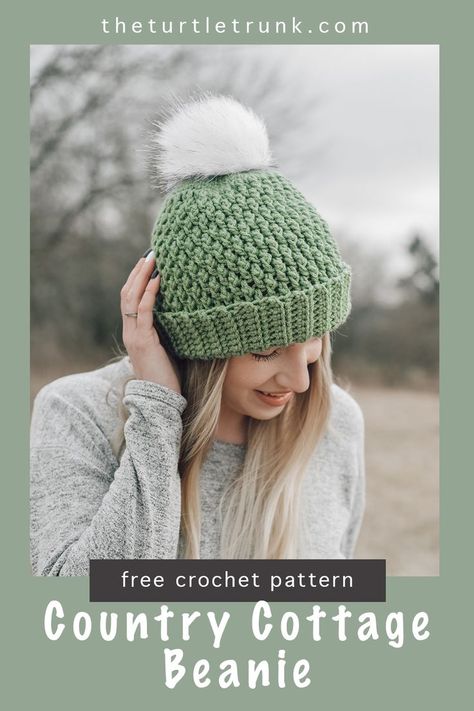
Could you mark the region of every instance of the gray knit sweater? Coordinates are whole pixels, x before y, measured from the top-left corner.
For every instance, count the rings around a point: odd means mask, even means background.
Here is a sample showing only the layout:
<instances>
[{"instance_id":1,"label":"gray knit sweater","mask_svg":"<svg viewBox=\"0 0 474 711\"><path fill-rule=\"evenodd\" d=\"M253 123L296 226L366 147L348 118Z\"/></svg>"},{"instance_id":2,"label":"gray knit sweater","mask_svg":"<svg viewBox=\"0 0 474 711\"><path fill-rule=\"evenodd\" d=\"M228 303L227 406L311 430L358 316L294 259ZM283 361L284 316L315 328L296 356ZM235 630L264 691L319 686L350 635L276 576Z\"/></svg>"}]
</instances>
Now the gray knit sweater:
<instances>
[{"instance_id":1,"label":"gray knit sweater","mask_svg":"<svg viewBox=\"0 0 474 711\"><path fill-rule=\"evenodd\" d=\"M90 372L65 376L43 387L34 400L31 428L30 534L32 571L36 575L76 576L89 574L89 559L129 558L170 559L183 557L184 548L180 528L180 481L178 465L182 426L181 414L188 403L183 396L168 388L148 381L133 379L126 385L124 403L130 413L125 425L125 448L119 462L111 444L119 420L118 395L109 386L124 376L133 374L129 359L125 359ZM364 428L361 410L352 397L334 384L329 428L312 457L303 484L304 517L310 536L310 543L302 558L352 558L364 508ZM201 558L218 558L220 537L218 506L224 490L237 473L245 454L245 445L214 441L202 469L200 478L202 519Z\"/></svg>"}]
</instances>

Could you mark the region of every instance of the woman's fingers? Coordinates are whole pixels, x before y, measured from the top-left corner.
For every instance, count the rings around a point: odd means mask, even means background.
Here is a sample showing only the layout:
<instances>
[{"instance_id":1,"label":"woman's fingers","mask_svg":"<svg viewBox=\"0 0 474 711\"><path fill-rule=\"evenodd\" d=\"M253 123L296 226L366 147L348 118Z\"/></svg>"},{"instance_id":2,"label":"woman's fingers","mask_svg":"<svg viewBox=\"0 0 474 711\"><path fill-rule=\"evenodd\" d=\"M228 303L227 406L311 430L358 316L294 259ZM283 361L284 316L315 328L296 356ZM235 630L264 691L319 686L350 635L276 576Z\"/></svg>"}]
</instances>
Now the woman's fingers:
<instances>
[{"instance_id":1,"label":"woman's fingers","mask_svg":"<svg viewBox=\"0 0 474 711\"><path fill-rule=\"evenodd\" d=\"M138 379L153 382L169 388L181 395L180 373L175 361L167 352L161 343L158 332L154 325L154 308L156 297L160 287L160 276L156 267L156 256L150 251L150 259L141 258L130 274L121 291L121 308L123 316L123 342L133 367L134 376Z\"/></svg>"},{"instance_id":2,"label":"woman's fingers","mask_svg":"<svg viewBox=\"0 0 474 711\"><path fill-rule=\"evenodd\" d=\"M149 249L140 257L135 266L130 273L121 291L122 295L128 294L128 292L137 274L138 274L146 260L145 258L154 250Z\"/></svg>"},{"instance_id":3,"label":"woman's fingers","mask_svg":"<svg viewBox=\"0 0 474 711\"><path fill-rule=\"evenodd\" d=\"M125 344L133 335L137 327L139 304L156 262L154 253L151 251L145 258L141 257L131 272L121 291L121 311L123 319L123 340ZM137 317L131 316L126 314L137 314Z\"/></svg>"},{"instance_id":4,"label":"woman's fingers","mask_svg":"<svg viewBox=\"0 0 474 711\"><path fill-rule=\"evenodd\" d=\"M153 328L153 309L160 284L160 275L158 272L157 275L150 279L145 289L142 297L138 306L137 328L139 329L148 330Z\"/></svg>"},{"instance_id":5,"label":"woman's fingers","mask_svg":"<svg viewBox=\"0 0 474 711\"><path fill-rule=\"evenodd\" d=\"M131 311L130 306L130 299L129 295L130 291L130 288L133 283L136 276L140 270L144 262L143 256L142 258L140 258L135 266L130 273L126 281L121 290L120 295L120 300L121 312L125 323L125 313Z\"/></svg>"},{"instance_id":6,"label":"woman's fingers","mask_svg":"<svg viewBox=\"0 0 474 711\"><path fill-rule=\"evenodd\" d=\"M152 273L156 266L156 261L154 253L150 252L148 256L142 263L129 286L126 301L131 310L137 313L139 304Z\"/></svg>"},{"instance_id":7,"label":"woman's fingers","mask_svg":"<svg viewBox=\"0 0 474 711\"><path fill-rule=\"evenodd\" d=\"M130 273L125 284L123 288L126 289L130 288L131 285L136 275L140 270L145 260L144 259L142 255L138 261L135 266Z\"/></svg>"}]
</instances>

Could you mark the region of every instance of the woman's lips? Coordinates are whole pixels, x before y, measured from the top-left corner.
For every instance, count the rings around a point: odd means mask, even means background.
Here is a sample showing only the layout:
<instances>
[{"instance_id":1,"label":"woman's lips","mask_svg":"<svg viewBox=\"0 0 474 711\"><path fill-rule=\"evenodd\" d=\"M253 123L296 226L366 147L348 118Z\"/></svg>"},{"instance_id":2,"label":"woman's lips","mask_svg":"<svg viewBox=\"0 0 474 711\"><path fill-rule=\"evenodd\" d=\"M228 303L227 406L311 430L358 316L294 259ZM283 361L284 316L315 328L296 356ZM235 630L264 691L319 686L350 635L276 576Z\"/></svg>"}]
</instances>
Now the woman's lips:
<instances>
[{"instance_id":1,"label":"woman's lips","mask_svg":"<svg viewBox=\"0 0 474 711\"><path fill-rule=\"evenodd\" d=\"M293 392L291 391L278 396L265 395L262 391L256 390L255 392L261 401L268 405L276 407L286 404L292 396Z\"/></svg>"}]
</instances>

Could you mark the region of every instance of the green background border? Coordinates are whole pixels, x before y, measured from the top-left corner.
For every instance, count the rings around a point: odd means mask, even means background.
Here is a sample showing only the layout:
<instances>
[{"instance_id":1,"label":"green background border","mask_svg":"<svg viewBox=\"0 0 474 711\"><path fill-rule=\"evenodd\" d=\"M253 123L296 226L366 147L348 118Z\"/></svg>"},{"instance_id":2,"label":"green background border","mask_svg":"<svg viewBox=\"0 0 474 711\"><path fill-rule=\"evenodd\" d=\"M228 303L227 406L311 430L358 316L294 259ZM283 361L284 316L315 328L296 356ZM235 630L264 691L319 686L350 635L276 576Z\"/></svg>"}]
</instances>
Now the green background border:
<instances>
[{"instance_id":1,"label":"green background border","mask_svg":"<svg viewBox=\"0 0 474 711\"><path fill-rule=\"evenodd\" d=\"M308 2L259 1L145 2L104 1L91 4L44 0L38 3L17 2L2 11L2 185L5 202L2 244L2 396L3 523L2 629L10 666L7 708L36 705L50 709L97 707L124 709L137 702L152 707L182 708L189 701L198 707L255 708L265 700L277 707L323 703L332 710L348 706L375 709L442 707L466 696L469 647L470 532L473 469L469 450L472 418L469 396L472 339L465 307L472 299L468 292L470 267L474 256L470 209L472 201L472 105L471 50L472 17L468 17L467 2L453 1L440 8L430 1L325 2L310 7ZM421 610L429 612L431 637L426 642L414 642L409 633L402 649L393 649L386 640L337 642L332 628L320 643L311 642L308 633L289 643L274 635L268 643L256 642L250 632L251 604L207 605L170 605L175 612L228 608L232 615L221 650L213 650L207 633L184 643L171 639L168 646L183 647L189 659L275 659L279 648L287 649L287 660L310 659L312 684L305 689L273 687L251 691L244 686L224 691L214 684L200 691L188 680L170 692L162 682L162 643L155 634L145 641L105 643L95 635L82 643L65 634L59 643L48 642L43 632L43 612L49 600L60 599L67 614L80 610L147 611L151 616L153 606L88 604L88 580L35 578L30 574L28 540L29 306L28 130L29 44L107 43L152 43L148 35L118 38L101 34L99 18L119 15L125 18L200 16L208 14L221 19L298 17L310 23L323 19L367 19L371 30L367 36L312 34L312 42L334 44L439 44L441 64L441 471L441 574L439 578L390 578L387 582L387 604L348 605L354 615L373 608L381 618L390 611L403 611L407 618ZM298 43L307 37L194 36L166 38L166 43ZM311 612L310 604L274 604L275 617L290 608L303 618ZM337 605L323 605L333 615Z\"/></svg>"}]
</instances>

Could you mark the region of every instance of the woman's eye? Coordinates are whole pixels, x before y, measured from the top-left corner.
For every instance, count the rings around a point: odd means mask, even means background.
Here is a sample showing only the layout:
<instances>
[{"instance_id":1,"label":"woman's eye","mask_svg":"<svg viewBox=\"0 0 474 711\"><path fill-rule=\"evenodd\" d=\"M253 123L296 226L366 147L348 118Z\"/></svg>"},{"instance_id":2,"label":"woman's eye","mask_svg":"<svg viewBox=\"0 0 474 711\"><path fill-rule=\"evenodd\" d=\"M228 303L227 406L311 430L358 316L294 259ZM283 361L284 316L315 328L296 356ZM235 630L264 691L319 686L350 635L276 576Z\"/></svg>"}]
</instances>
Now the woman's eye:
<instances>
[{"instance_id":1,"label":"woman's eye","mask_svg":"<svg viewBox=\"0 0 474 711\"><path fill-rule=\"evenodd\" d=\"M257 354L253 353L251 354L253 358L259 361L263 360L266 361L278 356L281 353L278 349L267 355Z\"/></svg>"}]
</instances>

